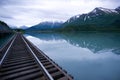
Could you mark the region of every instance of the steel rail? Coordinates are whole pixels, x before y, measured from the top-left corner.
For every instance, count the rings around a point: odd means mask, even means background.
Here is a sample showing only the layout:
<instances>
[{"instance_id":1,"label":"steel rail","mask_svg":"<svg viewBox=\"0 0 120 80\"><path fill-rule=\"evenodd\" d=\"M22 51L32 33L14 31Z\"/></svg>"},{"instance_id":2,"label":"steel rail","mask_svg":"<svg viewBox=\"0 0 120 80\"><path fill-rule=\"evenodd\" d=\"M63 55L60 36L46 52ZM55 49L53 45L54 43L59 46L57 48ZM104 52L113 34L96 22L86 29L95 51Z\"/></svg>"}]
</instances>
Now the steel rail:
<instances>
[{"instance_id":1,"label":"steel rail","mask_svg":"<svg viewBox=\"0 0 120 80\"><path fill-rule=\"evenodd\" d=\"M22 38L28 48L36 60L43 70L44 74L45 73L49 80L55 80L53 78L46 69L40 61L33 51L25 40L21 34L21 36Z\"/></svg>"},{"instance_id":2,"label":"steel rail","mask_svg":"<svg viewBox=\"0 0 120 80\"><path fill-rule=\"evenodd\" d=\"M16 34L14 37L14 38L6 51L0 62L0 66L2 64L7 54L11 47L17 36Z\"/></svg>"},{"instance_id":3,"label":"steel rail","mask_svg":"<svg viewBox=\"0 0 120 80\"><path fill-rule=\"evenodd\" d=\"M0 47L0 51L2 51L10 41L14 38L15 34L5 43L5 44L1 49Z\"/></svg>"}]
</instances>

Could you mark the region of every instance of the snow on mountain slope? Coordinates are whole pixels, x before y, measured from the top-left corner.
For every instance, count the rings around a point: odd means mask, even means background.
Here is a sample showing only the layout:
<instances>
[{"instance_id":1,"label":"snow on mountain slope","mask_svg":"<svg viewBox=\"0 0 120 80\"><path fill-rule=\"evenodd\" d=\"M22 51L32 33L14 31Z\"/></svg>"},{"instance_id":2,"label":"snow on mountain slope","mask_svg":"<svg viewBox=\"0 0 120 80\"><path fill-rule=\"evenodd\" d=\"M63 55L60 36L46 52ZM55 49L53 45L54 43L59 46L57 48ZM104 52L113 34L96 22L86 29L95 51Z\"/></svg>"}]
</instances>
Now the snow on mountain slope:
<instances>
[{"instance_id":1,"label":"snow on mountain slope","mask_svg":"<svg viewBox=\"0 0 120 80\"><path fill-rule=\"evenodd\" d=\"M96 17L104 15L107 14L105 15L112 14L120 14L119 11L120 11L120 7L119 7L115 9L110 9L99 7L96 8L90 12L86 14L82 14L74 16L68 20L66 21L69 23L73 21L78 19L81 20L86 21L87 20L91 20L93 18L98 18Z\"/></svg>"},{"instance_id":2,"label":"snow on mountain slope","mask_svg":"<svg viewBox=\"0 0 120 80\"><path fill-rule=\"evenodd\" d=\"M119 13L114 9L110 9L99 7L95 8L92 12L89 13L96 13L100 11L107 13Z\"/></svg>"}]
</instances>

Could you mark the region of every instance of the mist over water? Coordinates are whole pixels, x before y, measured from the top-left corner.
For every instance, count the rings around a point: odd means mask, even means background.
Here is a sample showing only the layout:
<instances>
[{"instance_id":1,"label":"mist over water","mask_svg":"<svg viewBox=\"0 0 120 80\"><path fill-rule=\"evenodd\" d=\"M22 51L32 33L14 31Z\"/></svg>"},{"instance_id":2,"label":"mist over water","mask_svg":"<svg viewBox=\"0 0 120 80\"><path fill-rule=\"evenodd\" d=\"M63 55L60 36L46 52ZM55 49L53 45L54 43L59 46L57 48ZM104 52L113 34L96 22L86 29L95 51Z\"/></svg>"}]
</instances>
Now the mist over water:
<instances>
[{"instance_id":1,"label":"mist over water","mask_svg":"<svg viewBox=\"0 0 120 80\"><path fill-rule=\"evenodd\" d=\"M66 33L62 34L54 33L31 33L23 35L33 43L41 50L47 55L51 58L70 74L73 75L75 80L120 80L120 75L119 77L120 71L120 33L106 33L85 32L81 33Z\"/></svg>"}]
</instances>

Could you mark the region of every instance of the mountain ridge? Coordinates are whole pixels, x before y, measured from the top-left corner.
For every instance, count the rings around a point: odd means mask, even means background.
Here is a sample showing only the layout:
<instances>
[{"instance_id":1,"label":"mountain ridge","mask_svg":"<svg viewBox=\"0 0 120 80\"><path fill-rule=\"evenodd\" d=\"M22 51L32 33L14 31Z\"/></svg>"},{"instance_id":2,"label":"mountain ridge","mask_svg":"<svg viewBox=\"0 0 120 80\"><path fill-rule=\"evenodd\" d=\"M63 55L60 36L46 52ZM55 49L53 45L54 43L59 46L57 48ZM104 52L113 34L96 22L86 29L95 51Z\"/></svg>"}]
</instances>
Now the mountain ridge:
<instances>
[{"instance_id":1,"label":"mountain ridge","mask_svg":"<svg viewBox=\"0 0 120 80\"><path fill-rule=\"evenodd\" d=\"M79 30L77 31L82 30L113 30L111 29L116 30L120 30L120 15L119 10L120 12L120 7L119 7L115 9L110 9L99 7L96 8L91 11L91 12L84 14L77 15L72 17L66 21L63 25L64 26L63 30L76 30L74 31Z\"/></svg>"},{"instance_id":2,"label":"mountain ridge","mask_svg":"<svg viewBox=\"0 0 120 80\"><path fill-rule=\"evenodd\" d=\"M27 29L26 28L27 31L32 30L36 30L34 31L39 30L47 30L56 29L60 28L63 23L61 22L51 22L45 21L47 22L42 22Z\"/></svg>"},{"instance_id":3,"label":"mountain ridge","mask_svg":"<svg viewBox=\"0 0 120 80\"><path fill-rule=\"evenodd\" d=\"M0 22L0 33L4 32L2 33L7 32L13 31L11 29L5 22L1 21Z\"/></svg>"},{"instance_id":4,"label":"mountain ridge","mask_svg":"<svg viewBox=\"0 0 120 80\"><path fill-rule=\"evenodd\" d=\"M91 11L85 14L79 14L72 17L65 22L64 23L62 22L47 22L49 21L39 23L39 24L29 27L31 28L26 29L26 31L40 31L38 30L42 31L46 31L44 30L49 31L50 29L50 31L54 30L61 31L85 31L83 30L87 31L92 30L92 31L101 30L119 30L120 32L120 6L114 9L110 9L101 7L97 7Z\"/></svg>"}]
</instances>

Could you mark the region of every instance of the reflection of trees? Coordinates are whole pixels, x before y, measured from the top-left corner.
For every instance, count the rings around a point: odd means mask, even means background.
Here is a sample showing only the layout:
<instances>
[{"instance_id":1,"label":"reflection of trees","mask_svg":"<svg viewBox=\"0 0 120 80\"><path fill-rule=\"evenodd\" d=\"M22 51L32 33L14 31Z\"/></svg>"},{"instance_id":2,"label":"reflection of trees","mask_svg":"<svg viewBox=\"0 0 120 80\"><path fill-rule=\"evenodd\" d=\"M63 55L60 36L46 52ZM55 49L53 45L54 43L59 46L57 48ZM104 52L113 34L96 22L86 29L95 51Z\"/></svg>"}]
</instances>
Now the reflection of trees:
<instances>
[{"instance_id":1,"label":"reflection of trees","mask_svg":"<svg viewBox=\"0 0 120 80\"><path fill-rule=\"evenodd\" d=\"M120 36L119 38L120 34L110 33L78 33L80 34L76 33L71 33L73 34L64 34L67 36L63 37L71 44L79 46L84 48L88 48L89 49L95 53L101 50L110 49L115 49L120 47Z\"/></svg>"},{"instance_id":2,"label":"reflection of trees","mask_svg":"<svg viewBox=\"0 0 120 80\"><path fill-rule=\"evenodd\" d=\"M97 33L93 32L95 33L89 33L91 32L86 33L82 32L84 33L69 33L59 34L53 33L47 34L43 33L45 34L41 34L31 33L30 35L34 36L43 40L54 40L52 39L57 40L64 39L69 43L75 46L77 46L90 49L92 52L97 53L99 51L107 49L116 49L112 51L116 53L116 51L118 55L119 51L118 53L118 47L120 50L119 46L120 48L120 33Z\"/></svg>"},{"instance_id":3,"label":"reflection of trees","mask_svg":"<svg viewBox=\"0 0 120 80\"><path fill-rule=\"evenodd\" d=\"M35 32L29 33L31 32L27 33L28 34L35 37L39 38L39 39L47 41L52 40L59 40L63 38L61 38L62 34L52 33L39 33Z\"/></svg>"}]
</instances>

